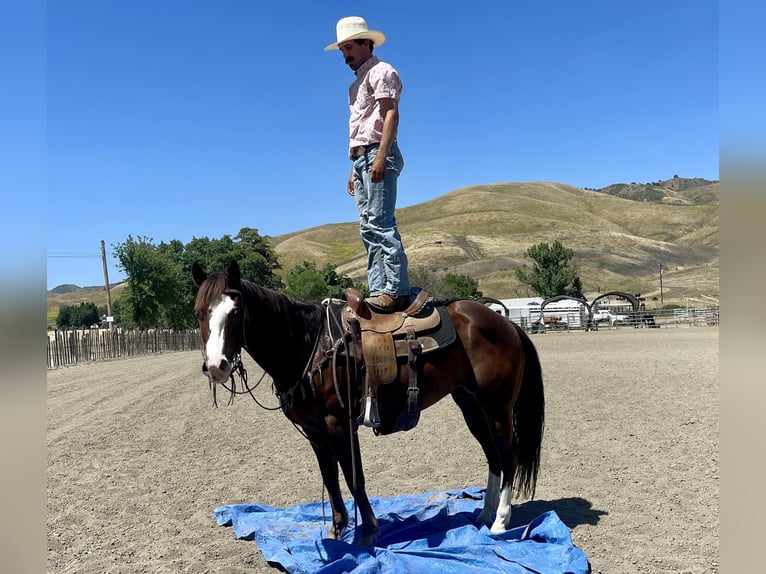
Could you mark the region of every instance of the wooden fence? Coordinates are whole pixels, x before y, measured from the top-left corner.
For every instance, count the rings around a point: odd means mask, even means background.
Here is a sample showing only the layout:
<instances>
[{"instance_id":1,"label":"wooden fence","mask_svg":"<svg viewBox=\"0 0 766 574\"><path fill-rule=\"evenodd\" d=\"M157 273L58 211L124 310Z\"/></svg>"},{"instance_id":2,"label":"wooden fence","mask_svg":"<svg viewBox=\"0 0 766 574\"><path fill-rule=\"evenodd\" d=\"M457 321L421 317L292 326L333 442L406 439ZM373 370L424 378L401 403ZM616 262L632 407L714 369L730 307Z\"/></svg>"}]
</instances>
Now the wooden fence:
<instances>
[{"instance_id":1,"label":"wooden fence","mask_svg":"<svg viewBox=\"0 0 766 574\"><path fill-rule=\"evenodd\" d=\"M93 328L94 329L77 329L57 330L48 332L47 351L47 368L53 368L100 360L121 358L158 353L201 349L201 336L199 330L126 330L120 329L110 330Z\"/></svg>"}]
</instances>

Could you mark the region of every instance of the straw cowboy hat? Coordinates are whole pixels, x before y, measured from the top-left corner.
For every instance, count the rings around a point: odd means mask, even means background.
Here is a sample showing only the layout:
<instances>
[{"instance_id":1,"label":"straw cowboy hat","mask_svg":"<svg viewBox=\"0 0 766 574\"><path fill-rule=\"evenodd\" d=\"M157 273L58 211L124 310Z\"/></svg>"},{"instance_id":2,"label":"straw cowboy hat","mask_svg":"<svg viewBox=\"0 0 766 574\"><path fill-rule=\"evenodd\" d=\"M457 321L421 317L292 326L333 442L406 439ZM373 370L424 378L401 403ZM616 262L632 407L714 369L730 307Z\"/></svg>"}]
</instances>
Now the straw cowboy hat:
<instances>
[{"instance_id":1,"label":"straw cowboy hat","mask_svg":"<svg viewBox=\"0 0 766 574\"><path fill-rule=\"evenodd\" d=\"M329 45L323 50L329 51L338 49L340 44L350 40L361 39L371 39L376 47L384 44L386 37L382 32L374 30L369 30L366 22L363 18L356 16L351 16L340 19L337 23L336 28L337 42Z\"/></svg>"}]
</instances>

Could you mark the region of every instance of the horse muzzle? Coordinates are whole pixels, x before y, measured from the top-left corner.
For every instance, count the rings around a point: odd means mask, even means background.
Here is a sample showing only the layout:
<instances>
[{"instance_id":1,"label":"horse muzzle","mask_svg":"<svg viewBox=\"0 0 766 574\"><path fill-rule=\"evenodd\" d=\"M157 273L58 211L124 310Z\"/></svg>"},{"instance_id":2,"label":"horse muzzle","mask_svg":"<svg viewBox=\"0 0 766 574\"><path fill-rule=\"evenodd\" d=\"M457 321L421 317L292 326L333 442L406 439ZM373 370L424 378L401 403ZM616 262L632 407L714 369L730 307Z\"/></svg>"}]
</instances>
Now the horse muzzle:
<instances>
[{"instance_id":1,"label":"horse muzzle","mask_svg":"<svg viewBox=\"0 0 766 574\"><path fill-rule=\"evenodd\" d=\"M203 363L202 371L207 374L212 383L223 383L231 376L232 370L232 363L224 358L219 361L217 365L213 364Z\"/></svg>"}]
</instances>

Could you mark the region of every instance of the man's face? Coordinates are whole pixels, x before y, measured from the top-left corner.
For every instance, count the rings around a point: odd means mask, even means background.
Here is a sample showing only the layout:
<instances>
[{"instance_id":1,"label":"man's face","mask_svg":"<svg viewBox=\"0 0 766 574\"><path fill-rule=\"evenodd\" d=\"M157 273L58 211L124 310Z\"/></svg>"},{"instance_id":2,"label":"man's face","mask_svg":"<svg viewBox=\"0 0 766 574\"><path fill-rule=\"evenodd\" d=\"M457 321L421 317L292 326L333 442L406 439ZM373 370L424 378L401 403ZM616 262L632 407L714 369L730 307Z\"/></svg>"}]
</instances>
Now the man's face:
<instances>
[{"instance_id":1,"label":"man's face","mask_svg":"<svg viewBox=\"0 0 766 574\"><path fill-rule=\"evenodd\" d=\"M345 62L354 72L371 57L371 54L368 40L360 44L353 40L342 43L338 46L343 56Z\"/></svg>"}]
</instances>

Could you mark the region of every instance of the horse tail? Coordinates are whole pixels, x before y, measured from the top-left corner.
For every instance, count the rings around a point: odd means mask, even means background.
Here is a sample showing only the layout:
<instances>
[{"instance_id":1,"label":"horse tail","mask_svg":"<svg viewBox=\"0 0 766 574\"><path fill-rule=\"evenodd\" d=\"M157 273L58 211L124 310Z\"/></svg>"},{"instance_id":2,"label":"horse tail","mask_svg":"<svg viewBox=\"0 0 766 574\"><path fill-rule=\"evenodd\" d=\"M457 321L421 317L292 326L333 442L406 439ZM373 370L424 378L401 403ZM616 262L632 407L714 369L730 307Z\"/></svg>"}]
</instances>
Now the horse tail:
<instances>
[{"instance_id":1,"label":"horse tail","mask_svg":"<svg viewBox=\"0 0 766 574\"><path fill-rule=\"evenodd\" d=\"M525 361L520 390L513 411L515 449L517 458L516 483L516 493L533 500L534 496L541 455L541 447L544 430L544 391L541 364L534 344L521 327L512 323L519 334L524 349Z\"/></svg>"}]
</instances>

